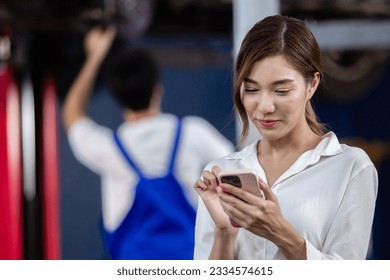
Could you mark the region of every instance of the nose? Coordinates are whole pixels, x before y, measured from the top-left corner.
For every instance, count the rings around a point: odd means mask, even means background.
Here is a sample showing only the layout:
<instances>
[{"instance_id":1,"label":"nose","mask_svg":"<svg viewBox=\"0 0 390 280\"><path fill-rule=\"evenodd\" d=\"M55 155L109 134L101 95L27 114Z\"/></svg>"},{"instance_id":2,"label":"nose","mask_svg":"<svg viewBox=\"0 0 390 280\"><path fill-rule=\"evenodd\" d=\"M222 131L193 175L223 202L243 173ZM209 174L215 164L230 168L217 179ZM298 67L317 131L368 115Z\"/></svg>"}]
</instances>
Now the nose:
<instances>
[{"instance_id":1,"label":"nose","mask_svg":"<svg viewBox=\"0 0 390 280\"><path fill-rule=\"evenodd\" d=\"M274 112L275 110L275 106L274 99L272 94L264 93L259 96L257 109L264 115L270 114Z\"/></svg>"}]
</instances>

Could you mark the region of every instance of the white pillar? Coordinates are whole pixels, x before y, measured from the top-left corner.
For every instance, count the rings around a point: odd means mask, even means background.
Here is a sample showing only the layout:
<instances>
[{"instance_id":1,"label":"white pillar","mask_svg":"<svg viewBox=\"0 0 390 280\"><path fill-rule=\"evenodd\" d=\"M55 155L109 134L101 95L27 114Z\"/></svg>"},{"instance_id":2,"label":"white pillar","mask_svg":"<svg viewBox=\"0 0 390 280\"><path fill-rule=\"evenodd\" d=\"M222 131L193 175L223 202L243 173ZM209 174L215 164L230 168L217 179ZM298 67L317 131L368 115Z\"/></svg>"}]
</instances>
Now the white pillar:
<instances>
[{"instance_id":1,"label":"white pillar","mask_svg":"<svg viewBox=\"0 0 390 280\"><path fill-rule=\"evenodd\" d=\"M245 36L251 27L257 22L267 16L272 15L279 14L280 8L280 0L233 0L233 50L234 60L235 60L242 41ZM250 121L250 127L248 137L244 145L252 142L259 138L259 133ZM237 138L238 140L240 135L242 126L237 116L236 129Z\"/></svg>"}]
</instances>

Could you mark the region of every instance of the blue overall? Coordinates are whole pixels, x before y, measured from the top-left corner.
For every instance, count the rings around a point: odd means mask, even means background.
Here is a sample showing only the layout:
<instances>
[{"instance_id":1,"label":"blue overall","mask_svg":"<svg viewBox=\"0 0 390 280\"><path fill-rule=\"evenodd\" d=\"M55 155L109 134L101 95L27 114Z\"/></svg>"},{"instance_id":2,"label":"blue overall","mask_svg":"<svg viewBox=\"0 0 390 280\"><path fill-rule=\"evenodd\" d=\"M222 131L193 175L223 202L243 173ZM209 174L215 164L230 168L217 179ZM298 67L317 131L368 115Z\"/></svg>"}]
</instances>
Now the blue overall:
<instances>
[{"instance_id":1,"label":"blue overall","mask_svg":"<svg viewBox=\"0 0 390 280\"><path fill-rule=\"evenodd\" d=\"M153 178L149 178L145 177L126 151L119 138L117 133L114 133L115 142L130 166L139 175L139 181L136 187L134 202L127 215L119 227L113 232L104 231L110 255L114 259L152 260L175 259L193 259L194 237L195 211L188 201L184 194L183 190L173 174L175 167L175 160L181 132L181 121L179 118L177 131L167 174L161 177Z\"/></svg>"}]
</instances>

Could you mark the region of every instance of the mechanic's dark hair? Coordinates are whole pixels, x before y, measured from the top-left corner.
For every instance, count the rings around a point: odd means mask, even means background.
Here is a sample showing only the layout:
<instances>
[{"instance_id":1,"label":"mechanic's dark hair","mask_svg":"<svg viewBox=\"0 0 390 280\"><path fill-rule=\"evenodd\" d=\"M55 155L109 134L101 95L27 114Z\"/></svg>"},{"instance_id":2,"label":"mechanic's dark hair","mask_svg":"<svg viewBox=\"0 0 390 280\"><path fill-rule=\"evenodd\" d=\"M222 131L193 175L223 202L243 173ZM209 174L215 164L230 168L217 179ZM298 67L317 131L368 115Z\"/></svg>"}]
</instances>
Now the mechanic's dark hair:
<instances>
[{"instance_id":1,"label":"mechanic's dark hair","mask_svg":"<svg viewBox=\"0 0 390 280\"><path fill-rule=\"evenodd\" d=\"M139 49L127 49L123 48L112 55L110 59L107 63L107 71L105 71L105 76L107 84L113 95L123 107L136 111L144 110L149 107L151 98L154 90L158 84L159 78L159 71L157 63L147 51Z\"/></svg>"}]
</instances>

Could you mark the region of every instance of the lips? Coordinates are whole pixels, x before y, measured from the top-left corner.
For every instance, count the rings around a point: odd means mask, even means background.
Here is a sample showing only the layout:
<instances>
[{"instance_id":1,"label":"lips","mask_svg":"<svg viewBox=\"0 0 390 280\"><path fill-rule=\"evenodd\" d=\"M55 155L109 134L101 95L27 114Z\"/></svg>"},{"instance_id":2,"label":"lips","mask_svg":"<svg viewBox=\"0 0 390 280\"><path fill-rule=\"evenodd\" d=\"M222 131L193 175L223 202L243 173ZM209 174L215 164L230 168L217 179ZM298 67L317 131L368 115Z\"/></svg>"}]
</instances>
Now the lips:
<instances>
[{"instance_id":1,"label":"lips","mask_svg":"<svg viewBox=\"0 0 390 280\"><path fill-rule=\"evenodd\" d=\"M258 122L264 127L268 128L272 127L277 124L278 121L276 120L259 120Z\"/></svg>"}]
</instances>

